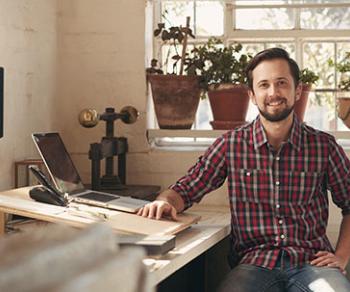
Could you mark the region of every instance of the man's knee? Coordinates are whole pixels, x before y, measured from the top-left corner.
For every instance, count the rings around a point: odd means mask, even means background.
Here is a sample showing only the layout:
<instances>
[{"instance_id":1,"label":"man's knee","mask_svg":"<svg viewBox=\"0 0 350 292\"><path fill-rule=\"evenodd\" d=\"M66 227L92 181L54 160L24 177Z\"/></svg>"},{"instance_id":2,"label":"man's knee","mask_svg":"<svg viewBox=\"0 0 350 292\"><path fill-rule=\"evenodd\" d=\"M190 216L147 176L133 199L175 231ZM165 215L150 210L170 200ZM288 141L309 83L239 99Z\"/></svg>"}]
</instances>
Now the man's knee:
<instances>
[{"instance_id":1,"label":"man's knee","mask_svg":"<svg viewBox=\"0 0 350 292\"><path fill-rule=\"evenodd\" d=\"M242 264L235 267L226 277L220 286L217 292L248 292L265 291L274 292L283 291L285 280L278 271L268 270L270 269L249 265Z\"/></svg>"}]
</instances>

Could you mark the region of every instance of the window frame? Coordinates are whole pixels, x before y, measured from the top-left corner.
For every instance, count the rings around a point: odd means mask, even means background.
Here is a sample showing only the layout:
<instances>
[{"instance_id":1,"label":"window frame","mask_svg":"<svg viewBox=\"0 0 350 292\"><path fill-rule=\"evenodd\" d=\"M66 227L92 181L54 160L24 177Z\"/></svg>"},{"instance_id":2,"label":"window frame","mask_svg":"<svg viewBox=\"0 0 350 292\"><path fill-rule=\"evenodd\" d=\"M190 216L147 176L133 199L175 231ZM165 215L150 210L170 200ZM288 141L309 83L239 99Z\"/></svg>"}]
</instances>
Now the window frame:
<instances>
[{"instance_id":1,"label":"window frame","mask_svg":"<svg viewBox=\"0 0 350 292\"><path fill-rule=\"evenodd\" d=\"M252 1L252 4L239 4L243 1L235 0L210 0L213 1L218 1L223 3L223 13L224 17L223 22L223 35L214 37L220 38L225 44L235 42L242 42L247 43L252 42L257 43L261 42L265 47L267 42L290 42L295 44L295 59L301 68L303 68L303 46L305 42L315 42L320 41L325 42L329 41L337 45L337 42L345 41L350 42L350 29L300 29L300 13L302 8L350 7L350 1L344 1L337 3L304 3L268 4L257 4ZM245 30L241 29L235 30L235 9L251 9L253 8L292 8L296 10L295 15L295 28L274 30L264 29ZM169 2L169 0L148 0L152 5L153 17L152 15L153 27L155 27L157 23L161 22L161 6L162 2ZM156 122L154 112L150 101L148 110L151 121L147 122L151 132L153 145L157 135ZM153 52L152 56L161 56L161 47L162 43L159 39L153 38ZM193 145L196 145L196 139L204 132L201 130L191 129L185 137L193 137L194 141ZM196 36L195 40L189 39L187 44L199 44L205 42L210 36ZM337 136L339 133L344 139L346 131L339 131L330 131ZM166 137L164 130L158 130L160 139ZM329 91L336 92L337 88L329 88ZM168 137L174 137L174 133L168 133ZM187 0L173 0L176 2L185 1ZM195 3L201 0L190 0ZM336 83L337 85L337 74L335 74ZM173 144L178 146L178 142ZM210 132L215 130L206 130ZM322 91L326 90L323 87ZM314 91L321 91L317 89Z\"/></svg>"}]
</instances>

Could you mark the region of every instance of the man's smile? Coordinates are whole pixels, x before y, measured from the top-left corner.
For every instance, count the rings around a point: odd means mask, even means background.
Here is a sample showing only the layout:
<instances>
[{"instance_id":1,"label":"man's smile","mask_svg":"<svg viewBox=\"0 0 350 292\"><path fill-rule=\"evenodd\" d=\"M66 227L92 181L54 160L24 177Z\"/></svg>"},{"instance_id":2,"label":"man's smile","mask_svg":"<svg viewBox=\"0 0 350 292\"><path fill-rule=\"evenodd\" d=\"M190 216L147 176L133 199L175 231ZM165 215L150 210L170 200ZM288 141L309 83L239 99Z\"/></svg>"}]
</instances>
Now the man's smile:
<instances>
[{"instance_id":1,"label":"man's smile","mask_svg":"<svg viewBox=\"0 0 350 292\"><path fill-rule=\"evenodd\" d=\"M269 101L266 102L266 105L270 107L275 107L279 106L284 103L286 103L286 100L283 98L276 98L278 99L273 99Z\"/></svg>"}]
</instances>

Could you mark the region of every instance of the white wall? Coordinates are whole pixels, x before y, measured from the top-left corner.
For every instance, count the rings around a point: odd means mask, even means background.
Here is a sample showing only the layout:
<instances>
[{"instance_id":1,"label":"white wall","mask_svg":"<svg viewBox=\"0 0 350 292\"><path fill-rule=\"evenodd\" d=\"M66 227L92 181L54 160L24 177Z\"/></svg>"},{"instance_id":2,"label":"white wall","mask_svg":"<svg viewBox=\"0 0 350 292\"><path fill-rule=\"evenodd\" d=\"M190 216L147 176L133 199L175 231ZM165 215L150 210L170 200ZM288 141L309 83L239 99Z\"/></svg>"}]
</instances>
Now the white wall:
<instances>
[{"instance_id":1,"label":"white wall","mask_svg":"<svg viewBox=\"0 0 350 292\"><path fill-rule=\"evenodd\" d=\"M34 131L45 131L51 129L54 111L53 104L56 92L56 56L57 50L56 27L56 0L0 0L0 65L5 68L4 137L0 139L0 189L4 190L13 187L14 181L14 162L36 155L30 135Z\"/></svg>"},{"instance_id":2,"label":"white wall","mask_svg":"<svg viewBox=\"0 0 350 292\"><path fill-rule=\"evenodd\" d=\"M146 139L146 87L144 70L145 42L145 1L109 0L63 0L58 2L59 7L58 18L59 29L58 94L60 98L56 104L60 117L56 121L66 143L73 156L85 181L90 179L87 153L90 143L99 142L105 131L104 124L100 123L96 128L88 129L81 127L77 121L78 113L85 108L94 108L101 112L107 107L114 107L118 112L124 105L134 105L141 113L140 120L135 124L126 126L120 121L116 121L116 134L127 136L131 153L147 153L149 148ZM137 169L138 165L133 163L129 169Z\"/></svg>"}]
</instances>

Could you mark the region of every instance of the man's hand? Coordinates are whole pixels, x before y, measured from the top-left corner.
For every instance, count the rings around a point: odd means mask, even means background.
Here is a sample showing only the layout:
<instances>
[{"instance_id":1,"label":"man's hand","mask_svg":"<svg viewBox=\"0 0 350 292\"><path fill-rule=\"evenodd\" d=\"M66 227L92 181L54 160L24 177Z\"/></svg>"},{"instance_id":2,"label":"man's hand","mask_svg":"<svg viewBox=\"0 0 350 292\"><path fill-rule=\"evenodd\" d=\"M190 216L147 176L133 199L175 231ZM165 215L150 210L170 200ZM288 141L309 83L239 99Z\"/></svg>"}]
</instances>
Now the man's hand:
<instances>
[{"instance_id":1,"label":"man's hand","mask_svg":"<svg viewBox=\"0 0 350 292\"><path fill-rule=\"evenodd\" d=\"M334 267L339 268L341 272L345 273L345 268L347 264L346 260L343 259L333 253L326 251L320 251L315 254L316 258L310 262L310 264L319 267L325 267L323 266L330 267Z\"/></svg>"},{"instance_id":2,"label":"man's hand","mask_svg":"<svg viewBox=\"0 0 350 292\"><path fill-rule=\"evenodd\" d=\"M152 202L139 209L139 211L137 212L137 216L138 215L159 220L161 218L166 216L170 216L172 220L177 220L177 212L174 206L167 202L162 200L156 200Z\"/></svg>"}]
</instances>

